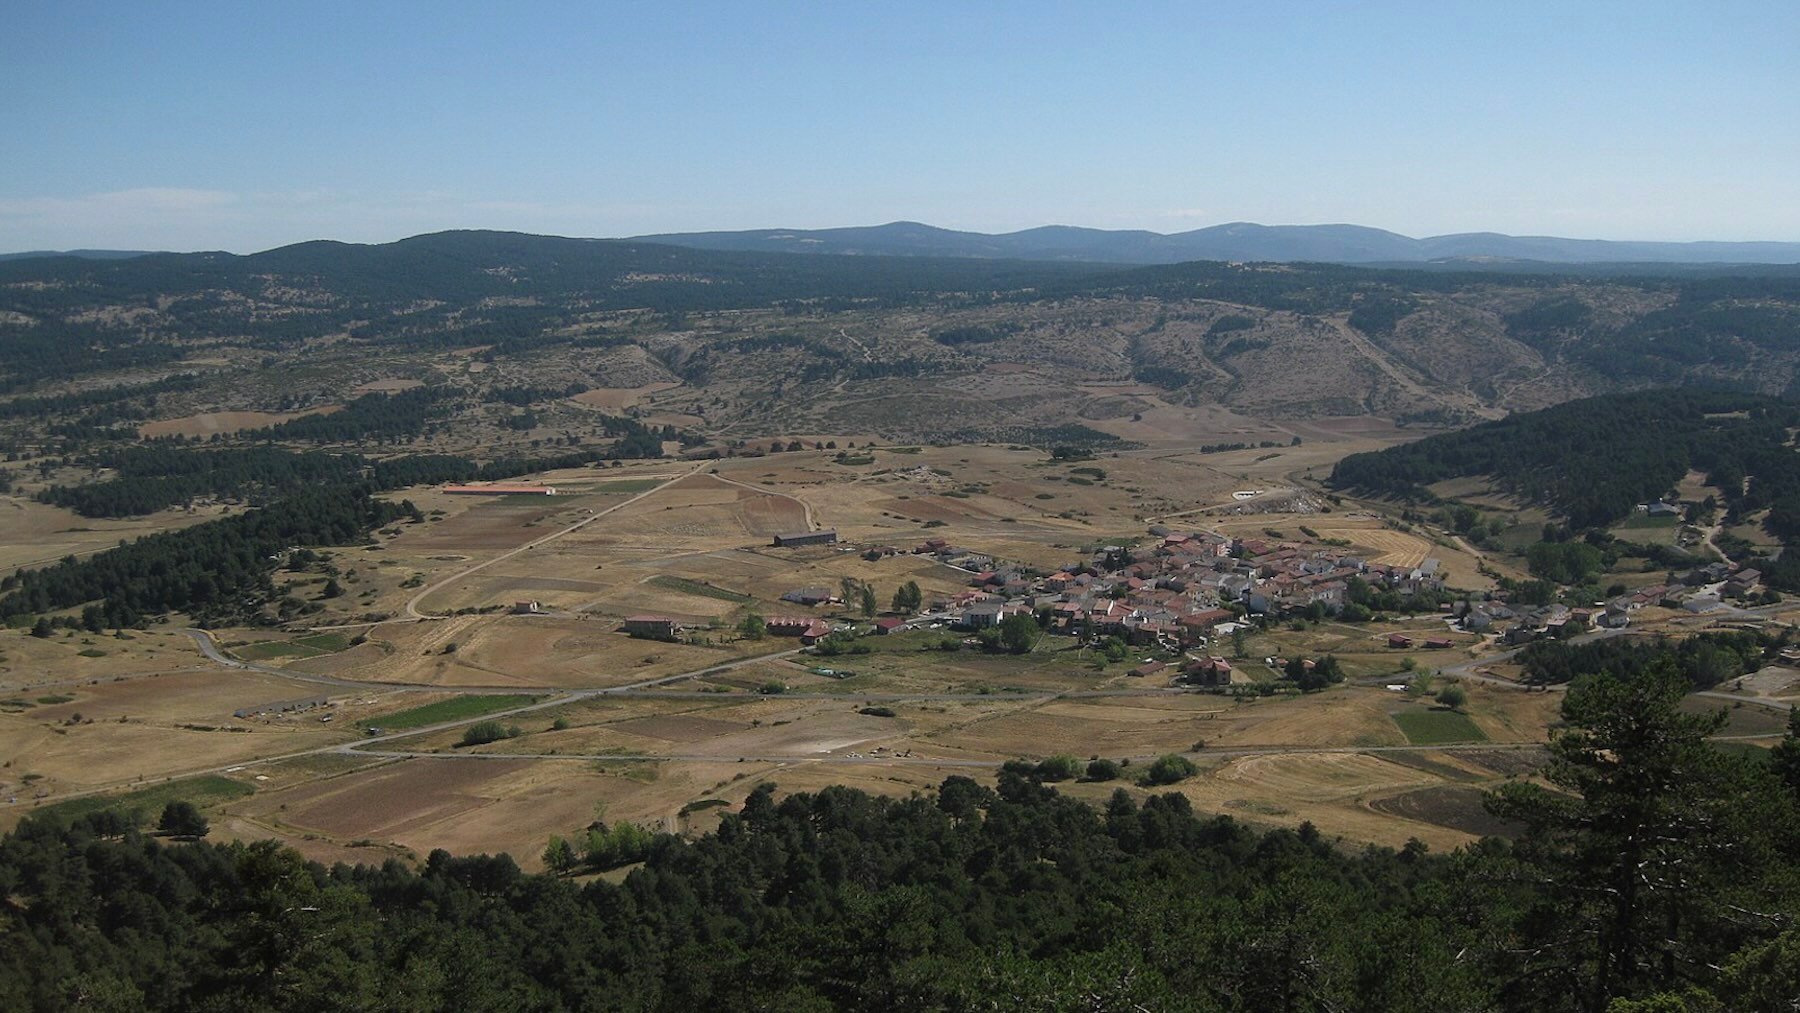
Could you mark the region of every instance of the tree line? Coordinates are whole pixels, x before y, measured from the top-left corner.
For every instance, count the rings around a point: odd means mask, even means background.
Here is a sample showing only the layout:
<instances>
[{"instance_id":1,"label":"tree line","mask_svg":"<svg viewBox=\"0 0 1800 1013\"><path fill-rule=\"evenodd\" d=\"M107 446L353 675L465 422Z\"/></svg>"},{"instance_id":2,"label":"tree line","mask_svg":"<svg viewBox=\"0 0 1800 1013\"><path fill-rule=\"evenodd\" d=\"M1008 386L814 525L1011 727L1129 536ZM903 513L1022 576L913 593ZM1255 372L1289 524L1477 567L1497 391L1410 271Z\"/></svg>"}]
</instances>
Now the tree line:
<instances>
[{"instance_id":1,"label":"tree line","mask_svg":"<svg viewBox=\"0 0 1800 1013\"><path fill-rule=\"evenodd\" d=\"M274 595L272 575L277 559L291 547L344 545L364 543L373 529L419 512L408 502L396 504L372 498L367 487L337 485L293 494L264 508L174 531L153 534L82 559L70 556L51 566L9 575L0 581L0 621L8 621L91 603L83 622L115 628L133 627L168 611L186 612L201 624L250 617Z\"/></svg>"}]
</instances>

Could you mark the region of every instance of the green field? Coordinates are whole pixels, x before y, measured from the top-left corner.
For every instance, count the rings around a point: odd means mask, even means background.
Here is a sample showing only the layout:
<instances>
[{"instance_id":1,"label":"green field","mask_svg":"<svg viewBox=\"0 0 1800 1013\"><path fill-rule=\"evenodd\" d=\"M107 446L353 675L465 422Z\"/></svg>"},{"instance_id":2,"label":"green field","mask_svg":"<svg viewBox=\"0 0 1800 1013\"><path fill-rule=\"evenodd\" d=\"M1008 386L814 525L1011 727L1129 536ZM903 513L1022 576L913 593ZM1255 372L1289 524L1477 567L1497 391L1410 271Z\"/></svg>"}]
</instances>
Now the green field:
<instances>
[{"instance_id":1,"label":"green field","mask_svg":"<svg viewBox=\"0 0 1800 1013\"><path fill-rule=\"evenodd\" d=\"M1455 743L1487 741L1487 737L1466 714L1448 710L1412 710L1391 714L1392 718L1413 745L1437 745Z\"/></svg>"},{"instance_id":2,"label":"green field","mask_svg":"<svg viewBox=\"0 0 1800 1013\"><path fill-rule=\"evenodd\" d=\"M665 483L666 479L654 478L644 478L642 479L625 479L604 482L595 487L594 492L605 494L632 494L649 491Z\"/></svg>"},{"instance_id":3,"label":"green field","mask_svg":"<svg viewBox=\"0 0 1800 1013\"><path fill-rule=\"evenodd\" d=\"M750 596L699 581L667 575L658 575L647 581L650 585L666 590L736 603L745 603L753 600Z\"/></svg>"},{"instance_id":4,"label":"green field","mask_svg":"<svg viewBox=\"0 0 1800 1013\"><path fill-rule=\"evenodd\" d=\"M51 804L34 811L34 815L50 815L54 817L71 819L109 808L121 808L135 813L140 820L154 820L169 801L187 800L202 808L252 794L254 789L244 783L219 775L204 775L174 781L120 795L97 795Z\"/></svg>"},{"instance_id":5,"label":"green field","mask_svg":"<svg viewBox=\"0 0 1800 1013\"><path fill-rule=\"evenodd\" d=\"M1654 516L1634 513L1633 515L1617 524L1615 530L1669 529L1677 527L1681 520L1675 516Z\"/></svg>"},{"instance_id":6,"label":"green field","mask_svg":"<svg viewBox=\"0 0 1800 1013\"><path fill-rule=\"evenodd\" d=\"M269 641L232 648L229 652L245 661L264 661L287 657L305 658L317 656L321 653L299 645L293 642L281 641Z\"/></svg>"},{"instance_id":7,"label":"green field","mask_svg":"<svg viewBox=\"0 0 1800 1013\"><path fill-rule=\"evenodd\" d=\"M345 634L336 632L330 632L296 639L293 643L321 653L334 653L348 649L351 645L351 638Z\"/></svg>"},{"instance_id":8,"label":"green field","mask_svg":"<svg viewBox=\"0 0 1800 1013\"><path fill-rule=\"evenodd\" d=\"M461 696L365 720L361 724L388 730L403 730L481 716L490 713L527 705L539 699L536 695L495 695Z\"/></svg>"}]
</instances>

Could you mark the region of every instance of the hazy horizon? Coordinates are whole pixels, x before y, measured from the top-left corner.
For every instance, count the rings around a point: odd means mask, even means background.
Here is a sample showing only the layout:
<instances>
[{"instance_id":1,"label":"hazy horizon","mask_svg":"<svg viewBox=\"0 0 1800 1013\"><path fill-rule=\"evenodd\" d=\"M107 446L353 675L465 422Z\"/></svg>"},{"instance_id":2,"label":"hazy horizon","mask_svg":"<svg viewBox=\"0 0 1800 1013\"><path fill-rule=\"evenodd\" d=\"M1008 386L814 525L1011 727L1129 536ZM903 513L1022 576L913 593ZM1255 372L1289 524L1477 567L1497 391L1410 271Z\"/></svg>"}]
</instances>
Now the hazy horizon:
<instances>
[{"instance_id":1,"label":"hazy horizon","mask_svg":"<svg viewBox=\"0 0 1800 1013\"><path fill-rule=\"evenodd\" d=\"M454 226L368 240L349 240L331 236L313 236L254 249L227 249L220 247L198 247L187 249L156 249L114 245L90 245L59 248L41 247L0 250L0 257L32 253L61 253L83 251L150 253L190 253L221 252L239 255L249 255L309 242L341 242L359 245L382 245L443 232L474 231L512 232L556 238L610 240L626 240L663 235L683 235L716 232L799 232L840 229L879 228L892 225L911 224L973 234L1004 235L1046 228L1099 229L1103 231L1144 231L1166 236L1236 225L1276 228L1369 228L1420 241L1457 235L1501 234L1519 239L1547 239L1633 243L1639 242L1687 244L1788 243L1800 244L1800 240L1746 240L1712 237L1690 240L1649 240L1636 237L1611 238L1591 236L1501 233L1491 229L1473 229L1458 233L1413 235L1365 223L1351 222L1264 222L1226 221L1198 224L1181 230L1159 230L1122 226L1105 228L1064 222L1052 222L999 232L952 228L917 219L903 218L880 222L850 223L805 227L781 225L751 226L740 229L682 229L604 236L473 226Z\"/></svg>"},{"instance_id":2,"label":"hazy horizon","mask_svg":"<svg viewBox=\"0 0 1800 1013\"><path fill-rule=\"evenodd\" d=\"M1800 96L1800 68L1788 51L1800 31L1800 8L1782 4L1476 4L1276 5L1249 10L1148 3L1101 10L1078 5L920 6L901 10L783 5L679 11L646 5L549 3L506 14L464 2L419 9L194 4L172 11L115 3L26 5L13 15L20 46L0 68L9 98L0 121L17 154L0 186L0 249L262 250L316 238L371 243L461 227L594 237L758 228L831 228L907 220L994 234L1056 223L1169 233L1234 222L1362 224L1414 237L1474 232L1632 241L1800 241L1800 132L1781 128Z\"/></svg>"}]
</instances>

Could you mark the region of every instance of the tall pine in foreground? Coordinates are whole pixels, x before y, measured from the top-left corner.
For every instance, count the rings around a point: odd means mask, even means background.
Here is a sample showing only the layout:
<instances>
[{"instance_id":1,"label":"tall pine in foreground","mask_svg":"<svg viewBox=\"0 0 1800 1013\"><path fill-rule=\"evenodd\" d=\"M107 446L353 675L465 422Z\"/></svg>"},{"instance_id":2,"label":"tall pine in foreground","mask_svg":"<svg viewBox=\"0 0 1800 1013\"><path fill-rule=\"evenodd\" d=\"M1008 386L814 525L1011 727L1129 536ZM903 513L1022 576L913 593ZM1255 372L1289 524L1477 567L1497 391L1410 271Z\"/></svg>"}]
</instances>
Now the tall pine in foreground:
<instances>
[{"instance_id":1,"label":"tall pine in foreground","mask_svg":"<svg viewBox=\"0 0 1800 1013\"><path fill-rule=\"evenodd\" d=\"M1527 826L1510 859L1491 870L1498 880L1516 885L1521 904L1502 927L1509 935L1496 951L1503 1004L1510 1008L1572 1008L1599 1013L1613 1000L1709 981L1737 948L1786 924L1792 915L1794 856L1781 850L1793 842L1794 806L1769 773L1718 749L1707 740L1725 725L1725 711L1689 714L1680 707L1690 685L1671 657L1629 678L1586 676L1568 693L1562 711L1569 728L1553 737L1545 787L1525 782L1509 784L1489 797L1490 810Z\"/></svg>"}]
</instances>

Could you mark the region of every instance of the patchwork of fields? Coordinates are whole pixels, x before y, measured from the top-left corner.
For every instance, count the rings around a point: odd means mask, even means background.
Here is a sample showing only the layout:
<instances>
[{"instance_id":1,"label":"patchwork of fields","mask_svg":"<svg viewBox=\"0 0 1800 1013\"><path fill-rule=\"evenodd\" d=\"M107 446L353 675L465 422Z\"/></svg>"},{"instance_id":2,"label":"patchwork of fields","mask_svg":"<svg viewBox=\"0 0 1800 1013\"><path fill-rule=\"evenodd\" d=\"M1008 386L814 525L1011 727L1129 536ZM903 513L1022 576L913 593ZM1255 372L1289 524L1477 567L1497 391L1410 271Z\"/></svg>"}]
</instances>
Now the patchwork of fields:
<instances>
[{"instance_id":1,"label":"patchwork of fields","mask_svg":"<svg viewBox=\"0 0 1800 1013\"><path fill-rule=\"evenodd\" d=\"M1477 657L1482 645L1430 615L1376 626L1273 627L1248 637L1241 666L1253 683L1277 678L1260 657L1334 654L1353 682L1314 696L1234 697L1180 692L1054 636L1023 656L983 654L934 629L871 639L872 652L830 660L830 675L791 641L738 638L742 617L807 611L780 598L796 588L868 582L882 605L903 582L916 581L928 599L966 589L970 574L904 551L933 536L1042 571L1080 560L1096 546L1142 538L1147 518L1176 515L1238 535L1339 538L1381 562L1405 565L1439 557L1461 587L1477 574L1475 558L1391 526L1375 511L1208 515L1240 488L1277 489L1342 451L1392 437L1312 423L1305 448L1203 454L1174 445L1067 463L1019 446L871 448L841 462L826 451L688 465L647 462L542 475L570 495L531 500L448 496L433 488L406 491L428 520L382 532L373 546L339 550L346 595L305 629L217 631L241 669L219 668L172 628L113 638L0 636L0 771L0 824L48 806L88 807L109 796L153 806L172 793L199 797L225 836L281 839L325 860L505 850L532 866L548 835L574 833L597 816L679 831L703 830L763 780L790 792L841 783L904 796L958 773L987 779L1007 759L1059 754L1127 760L1122 781L1061 787L1097 801L1118 787L1142 794L1132 775L1159 754L1182 753L1199 761L1202 773L1175 788L1200 808L1267 825L1312 824L1350 841L1453 847L1497 828L1479 812L1478 791L1533 770L1557 699L1473 681L1462 713L1407 702L1383 685ZM0 555L28 563L33 539L61 548L100 547L135 529L120 523L78 531L67 515L13 498L0 504L28 521L0 536ZM849 545L895 545L902 553L870 560L845 546L774 549L772 534L832 526ZM621 617L648 612L674 616L691 629L686 643L635 640L619 632ZM1393 651L1384 640L1390 631L1452 641L1448 649ZM468 725L492 716L510 735L475 747L460 744ZM407 622L412 601L441 620Z\"/></svg>"}]
</instances>

